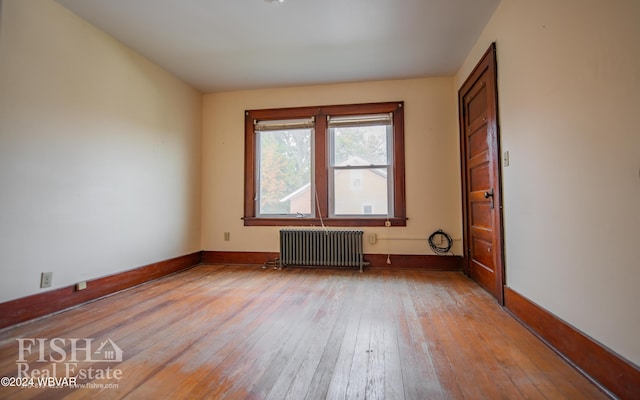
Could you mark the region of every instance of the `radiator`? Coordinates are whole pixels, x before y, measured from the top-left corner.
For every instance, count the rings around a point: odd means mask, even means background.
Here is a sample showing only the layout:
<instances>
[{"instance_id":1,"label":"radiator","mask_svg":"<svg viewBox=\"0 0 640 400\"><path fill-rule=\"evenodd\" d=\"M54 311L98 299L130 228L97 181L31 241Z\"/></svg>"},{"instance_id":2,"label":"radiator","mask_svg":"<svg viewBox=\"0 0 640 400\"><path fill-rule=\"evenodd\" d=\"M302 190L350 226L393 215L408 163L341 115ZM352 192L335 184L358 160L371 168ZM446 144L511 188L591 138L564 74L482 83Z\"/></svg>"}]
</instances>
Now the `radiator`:
<instances>
[{"instance_id":1,"label":"radiator","mask_svg":"<svg viewBox=\"0 0 640 400\"><path fill-rule=\"evenodd\" d=\"M282 229L280 233L280 267L289 266L319 266L342 267L359 267L361 273L364 265L363 254L363 231Z\"/></svg>"}]
</instances>

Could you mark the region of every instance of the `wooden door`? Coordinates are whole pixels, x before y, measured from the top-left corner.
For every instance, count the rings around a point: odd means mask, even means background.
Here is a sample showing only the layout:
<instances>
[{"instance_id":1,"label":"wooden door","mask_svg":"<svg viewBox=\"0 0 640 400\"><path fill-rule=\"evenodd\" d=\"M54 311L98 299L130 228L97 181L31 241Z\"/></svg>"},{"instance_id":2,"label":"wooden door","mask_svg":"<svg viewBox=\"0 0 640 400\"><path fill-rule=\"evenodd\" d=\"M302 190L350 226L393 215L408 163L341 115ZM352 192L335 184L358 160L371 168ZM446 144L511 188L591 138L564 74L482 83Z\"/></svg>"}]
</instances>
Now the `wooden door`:
<instances>
[{"instance_id":1,"label":"wooden door","mask_svg":"<svg viewBox=\"0 0 640 400\"><path fill-rule=\"evenodd\" d=\"M499 303L503 304L504 269L503 260L501 182L500 175L500 157L499 142L495 44L492 44L460 89L458 94L461 142L463 210L464 222L465 272L495 297Z\"/></svg>"}]
</instances>

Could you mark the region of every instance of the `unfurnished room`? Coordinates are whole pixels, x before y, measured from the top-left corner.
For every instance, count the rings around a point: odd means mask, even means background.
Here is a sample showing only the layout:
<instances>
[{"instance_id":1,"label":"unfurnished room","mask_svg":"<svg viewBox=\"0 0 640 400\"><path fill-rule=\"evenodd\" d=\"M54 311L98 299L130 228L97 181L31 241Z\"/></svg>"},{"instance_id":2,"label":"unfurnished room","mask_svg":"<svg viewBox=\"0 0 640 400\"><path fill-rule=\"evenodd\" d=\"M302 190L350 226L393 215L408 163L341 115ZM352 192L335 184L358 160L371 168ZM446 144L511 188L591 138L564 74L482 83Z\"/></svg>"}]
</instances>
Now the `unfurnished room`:
<instances>
[{"instance_id":1,"label":"unfurnished room","mask_svg":"<svg viewBox=\"0 0 640 400\"><path fill-rule=\"evenodd\" d=\"M634 122L640 107L640 3L636 0L183 0L0 0L0 399L640 399L640 125Z\"/></svg>"}]
</instances>

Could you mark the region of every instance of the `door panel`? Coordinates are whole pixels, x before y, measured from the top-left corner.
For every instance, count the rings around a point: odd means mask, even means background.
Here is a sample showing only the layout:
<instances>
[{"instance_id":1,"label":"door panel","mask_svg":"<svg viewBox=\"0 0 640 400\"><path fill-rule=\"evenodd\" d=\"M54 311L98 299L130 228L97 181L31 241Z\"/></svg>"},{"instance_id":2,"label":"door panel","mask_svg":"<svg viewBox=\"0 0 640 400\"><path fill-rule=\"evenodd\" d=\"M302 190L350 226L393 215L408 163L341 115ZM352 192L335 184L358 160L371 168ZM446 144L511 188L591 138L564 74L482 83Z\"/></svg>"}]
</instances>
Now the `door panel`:
<instances>
[{"instance_id":1,"label":"door panel","mask_svg":"<svg viewBox=\"0 0 640 400\"><path fill-rule=\"evenodd\" d=\"M468 139L469 143L469 158L475 158L485 156L489 150L487 141L487 137L486 122L479 124L477 123L469 126L470 131ZM476 125L480 125L479 127Z\"/></svg>"},{"instance_id":2,"label":"door panel","mask_svg":"<svg viewBox=\"0 0 640 400\"><path fill-rule=\"evenodd\" d=\"M465 259L465 272L495 297L499 303L503 304L504 270L502 252L502 210L500 180L500 159L497 116L497 97L495 51L495 45L492 45L461 88L458 95L460 116L464 227Z\"/></svg>"},{"instance_id":3,"label":"door panel","mask_svg":"<svg viewBox=\"0 0 640 400\"><path fill-rule=\"evenodd\" d=\"M490 205L485 203L476 202L472 204L470 216L471 224L476 227L490 229L491 225L491 220Z\"/></svg>"},{"instance_id":4,"label":"door panel","mask_svg":"<svg viewBox=\"0 0 640 400\"><path fill-rule=\"evenodd\" d=\"M481 267L489 271L489 272L493 272L492 245L491 240L486 240L482 238L478 235L473 236L473 244L472 249L475 256L473 262L477 263L479 267Z\"/></svg>"},{"instance_id":5,"label":"door panel","mask_svg":"<svg viewBox=\"0 0 640 400\"><path fill-rule=\"evenodd\" d=\"M485 86L478 86L473 88L466 96L467 109L469 122L472 123L482 119L486 116L485 114L487 107L487 95Z\"/></svg>"},{"instance_id":6,"label":"door panel","mask_svg":"<svg viewBox=\"0 0 640 400\"><path fill-rule=\"evenodd\" d=\"M484 162L484 163L475 167L470 168L469 187L472 192L487 191L491 189L491 183L489 177L489 167L490 167L488 162Z\"/></svg>"}]
</instances>

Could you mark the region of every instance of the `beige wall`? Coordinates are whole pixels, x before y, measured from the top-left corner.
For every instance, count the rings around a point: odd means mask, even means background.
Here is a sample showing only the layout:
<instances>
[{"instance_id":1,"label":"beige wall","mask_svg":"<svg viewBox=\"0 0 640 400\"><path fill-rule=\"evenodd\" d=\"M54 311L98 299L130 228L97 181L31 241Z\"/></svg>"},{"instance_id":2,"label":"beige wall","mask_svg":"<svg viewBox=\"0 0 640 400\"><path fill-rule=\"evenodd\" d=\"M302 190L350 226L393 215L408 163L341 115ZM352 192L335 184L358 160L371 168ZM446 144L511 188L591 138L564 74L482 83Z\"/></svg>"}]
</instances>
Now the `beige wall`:
<instances>
[{"instance_id":1,"label":"beige wall","mask_svg":"<svg viewBox=\"0 0 640 400\"><path fill-rule=\"evenodd\" d=\"M407 227L379 228L365 228L365 234L376 233L380 236L407 240L381 241L374 245L365 243L365 253L431 254L426 238L433 231L442 228L456 238L461 238L460 186L454 86L453 78L435 78L274 89L232 92L206 95L204 100L203 175L203 233L202 246L204 250L225 251L278 251L278 227L244 227L242 223L244 187L244 110L255 109L405 100L405 117L407 212L409 219ZM222 236L225 231L231 232L231 241L225 242ZM459 253L459 245L454 250Z\"/></svg>"},{"instance_id":2,"label":"beige wall","mask_svg":"<svg viewBox=\"0 0 640 400\"><path fill-rule=\"evenodd\" d=\"M243 227L243 111L250 109L405 100L407 204L407 228L365 228L365 232L403 240L366 243L366 253L430 254L425 237L440 227L459 240L461 233L459 165L455 92L492 40L497 42L502 147L511 153L511 165L503 169L507 278L508 285L633 362L640 365L640 318L636 308L640 301L640 258L637 254L640 220L640 129L633 119L640 107L640 3L633 0L606 2L594 0L504 0L455 78L436 78L219 93L203 96L50 0L3 0L0 18L0 302L40 292L38 285L40 271L54 271L54 288L199 250L276 251L278 247L277 227ZM224 231L231 231L231 242L222 241ZM456 240L455 252L460 255L461 243Z\"/></svg>"},{"instance_id":3,"label":"beige wall","mask_svg":"<svg viewBox=\"0 0 640 400\"><path fill-rule=\"evenodd\" d=\"M187 86L52 1L46 0L4 0L2 4L0 30L0 207L0 302L44 291L39 288L40 271L52 271L55 288L200 250L200 154L202 95Z\"/></svg>"},{"instance_id":4,"label":"beige wall","mask_svg":"<svg viewBox=\"0 0 640 400\"><path fill-rule=\"evenodd\" d=\"M640 128L636 120L640 105L640 2L631 0L604 1L592 0L555 0L535 1L503 0L457 76L457 89L492 41L497 44L499 100L502 149L510 151L510 165L503 169L507 285L638 365L640 361L640 314L637 309L640 302L640 255Z\"/></svg>"}]
</instances>

